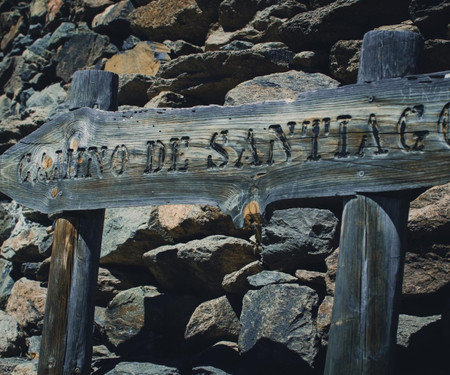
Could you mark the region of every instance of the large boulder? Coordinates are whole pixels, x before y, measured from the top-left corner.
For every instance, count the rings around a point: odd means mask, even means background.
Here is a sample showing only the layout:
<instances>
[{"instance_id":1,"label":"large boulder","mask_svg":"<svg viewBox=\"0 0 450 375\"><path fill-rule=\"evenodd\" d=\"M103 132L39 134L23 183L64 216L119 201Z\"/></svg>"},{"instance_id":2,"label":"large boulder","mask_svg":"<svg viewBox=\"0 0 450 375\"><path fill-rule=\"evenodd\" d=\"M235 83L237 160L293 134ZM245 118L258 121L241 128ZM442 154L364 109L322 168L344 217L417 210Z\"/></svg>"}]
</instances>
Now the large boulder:
<instances>
[{"instance_id":1,"label":"large boulder","mask_svg":"<svg viewBox=\"0 0 450 375\"><path fill-rule=\"evenodd\" d=\"M23 332L20 328L17 321L11 316L0 310L0 356L5 357L17 355L24 350L24 336Z\"/></svg>"},{"instance_id":2,"label":"large boulder","mask_svg":"<svg viewBox=\"0 0 450 375\"><path fill-rule=\"evenodd\" d=\"M191 317L186 327L184 337L189 345L204 347L215 343L222 340L237 341L241 326L237 314L236 303L224 296L204 302L197 307Z\"/></svg>"},{"instance_id":3,"label":"large boulder","mask_svg":"<svg viewBox=\"0 0 450 375\"><path fill-rule=\"evenodd\" d=\"M182 291L203 295L214 296L222 294L221 284L224 276L239 269L255 260L254 249L251 243L242 239L217 235L175 245L163 246L144 254L143 260L163 289Z\"/></svg>"},{"instance_id":4,"label":"large boulder","mask_svg":"<svg viewBox=\"0 0 450 375\"><path fill-rule=\"evenodd\" d=\"M25 331L32 334L38 334L41 332L45 310L45 306L47 291L47 289L42 287L39 282L21 278L14 285L6 307L6 312L14 318Z\"/></svg>"},{"instance_id":5,"label":"large boulder","mask_svg":"<svg viewBox=\"0 0 450 375\"><path fill-rule=\"evenodd\" d=\"M336 241L338 220L331 211L321 209L301 208L292 208L294 209L281 210L275 211L269 223L262 228L262 237L263 249L261 254L263 262L272 269L293 271L294 270L312 264L321 262L334 250Z\"/></svg>"},{"instance_id":6,"label":"large boulder","mask_svg":"<svg viewBox=\"0 0 450 375\"><path fill-rule=\"evenodd\" d=\"M176 354L178 346L183 336L184 328L198 301L190 297L177 296L173 297L159 292L155 287L147 286L142 286L119 292L108 305L105 311L105 330L108 339L117 352L127 355L131 354L136 355L144 353L152 355L156 357L171 348L172 356Z\"/></svg>"},{"instance_id":7,"label":"large boulder","mask_svg":"<svg viewBox=\"0 0 450 375\"><path fill-rule=\"evenodd\" d=\"M139 7L130 14L131 24L132 29L135 34L148 40L163 41L167 39L175 40L182 39L195 44L200 44L204 41L210 24L214 21L217 16L217 1L189 0L155 0L144 6Z\"/></svg>"},{"instance_id":8,"label":"large boulder","mask_svg":"<svg viewBox=\"0 0 450 375\"><path fill-rule=\"evenodd\" d=\"M250 291L244 296L241 317L242 328L239 337L239 347L242 353L254 356L262 367L268 370L273 366L278 369L278 373L284 373L283 370L294 368L298 371L310 369L314 364L319 348L319 338L315 322L315 312L318 306L318 295L309 287L290 284L284 285L268 285L259 290Z\"/></svg>"},{"instance_id":9,"label":"large boulder","mask_svg":"<svg viewBox=\"0 0 450 375\"><path fill-rule=\"evenodd\" d=\"M300 93L304 92L337 87L339 83L326 75L319 73L308 73L292 70L287 72L279 73L256 77L254 79L241 83L227 93L225 97L225 105L237 105L256 102L260 102L268 100L296 99Z\"/></svg>"},{"instance_id":10,"label":"large boulder","mask_svg":"<svg viewBox=\"0 0 450 375\"><path fill-rule=\"evenodd\" d=\"M243 50L213 51L179 57L163 65L154 82L147 92L150 99L163 91L172 91L197 100L204 104L223 104L225 95L229 90L240 83L258 76L288 70L294 54L281 44L272 45L267 43L266 45L256 45L251 49Z\"/></svg>"}]
</instances>

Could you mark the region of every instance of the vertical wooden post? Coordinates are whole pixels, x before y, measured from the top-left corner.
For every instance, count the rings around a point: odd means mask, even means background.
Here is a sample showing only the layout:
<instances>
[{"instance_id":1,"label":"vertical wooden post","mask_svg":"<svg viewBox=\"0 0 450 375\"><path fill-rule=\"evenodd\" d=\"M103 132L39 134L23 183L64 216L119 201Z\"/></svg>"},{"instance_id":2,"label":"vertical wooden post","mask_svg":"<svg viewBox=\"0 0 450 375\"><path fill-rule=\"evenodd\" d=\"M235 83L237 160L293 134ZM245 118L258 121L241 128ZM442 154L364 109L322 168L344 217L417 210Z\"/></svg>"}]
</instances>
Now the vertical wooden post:
<instances>
[{"instance_id":1,"label":"vertical wooden post","mask_svg":"<svg viewBox=\"0 0 450 375\"><path fill-rule=\"evenodd\" d=\"M398 320L398 305L402 286L407 221L409 206L409 191L393 193L371 194L359 194L346 200L342 220L339 261L331 326L330 330L324 375L378 375L391 374L393 370L393 351L395 343ZM423 40L418 34L404 31L371 31L364 36L358 78L358 83L402 76L417 73L419 57L423 47Z\"/></svg>"},{"instance_id":2,"label":"vertical wooden post","mask_svg":"<svg viewBox=\"0 0 450 375\"><path fill-rule=\"evenodd\" d=\"M92 338L95 304L95 294L104 218L104 209L89 211L79 211L64 213L56 222L53 244L46 307L38 368L38 375L90 374L92 351ZM95 107L105 110L117 110L117 100L118 78L115 74L103 71L79 71L74 74L70 102L70 110L84 106Z\"/></svg>"}]
</instances>

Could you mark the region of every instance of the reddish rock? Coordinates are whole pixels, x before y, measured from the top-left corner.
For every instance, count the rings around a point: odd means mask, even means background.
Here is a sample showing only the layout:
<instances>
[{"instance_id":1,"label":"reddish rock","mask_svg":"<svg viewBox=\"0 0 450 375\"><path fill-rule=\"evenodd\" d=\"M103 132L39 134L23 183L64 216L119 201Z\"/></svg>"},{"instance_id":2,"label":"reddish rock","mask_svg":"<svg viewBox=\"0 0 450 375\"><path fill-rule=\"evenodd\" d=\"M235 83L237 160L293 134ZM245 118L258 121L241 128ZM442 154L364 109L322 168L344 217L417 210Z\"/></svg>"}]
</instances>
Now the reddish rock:
<instances>
[{"instance_id":1,"label":"reddish rock","mask_svg":"<svg viewBox=\"0 0 450 375\"><path fill-rule=\"evenodd\" d=\"M195 44L202 44L205 39L209 26L217 16L216 1L205 2L193 0L155 0L144 6L138 8L132 12L130 16L132 29L137 35L149 40L163 41L167 39L174 40L182 39Z\"/></svg>"},{"instance_id":2,"label":"reddish rock","mask_svg":"<svg viewBox=\"0 0 450 375\"><path fill-rule=\"evenodd\" d=\"M39 282L21 278L15 283L6 307L6 312L17 320L20 326L25 330L33 334L39 334L42 328L43 319L45 311L45 304L47 292L46 288L41 287Z\"/></svg>"},{"instance_id":3,"label":"reddish rock","mask_svg":"<svg viewBox=\"0 0 450 375\"><path fill-rule=\"evenodd\" d=\"M222 282L222 286L225 291L229 293L238 294L244 295L250 288L249 282L247 278L249 276L255 275L263 271L263 266L260 261L256 261L248 264L239 270L236 271L229 274L225 275Z\"/></svg>"},{"instance_id":4,"label":"reddish rock","mask_svg":"<svg viewBox=\"0 0 450 375\"><path fill-rule=\"evenodd\" d=\"M325 296L324 300L323 300L318 309L317 318L317 326L318 332L321 337L322 341L322 346L326 346L328 338L328 332L331 324L332 312L334 302L334 298L330 296Z\"/></svg>"},{"instance_id":5,"label":"reddish rock","mask_svg":"<svg viewBox=\"0 0 450 375\"><path fill-rule=\"evenodd\" d=\"M326 285L325 278L325 273L314 271L304 270L298 269L300 270L296 270L295 275L299 280L301 284L305 284L310 285L310 284L315 285L325 286Z\"/></svg>"},{"instance_id":6,"label":"reddish rock","mask_svg":"<svg viewBox=\"0 0 450 375\"><path fill-rule=\"evenodd\" d=\"M327 292L330 295L334 295L335 287L336 277L338 266L339 252L339 248L338 248L329 256L325 259L325 262L327 267L327 271L325 275L325 280Z\"/></svg>"}]
</instances>

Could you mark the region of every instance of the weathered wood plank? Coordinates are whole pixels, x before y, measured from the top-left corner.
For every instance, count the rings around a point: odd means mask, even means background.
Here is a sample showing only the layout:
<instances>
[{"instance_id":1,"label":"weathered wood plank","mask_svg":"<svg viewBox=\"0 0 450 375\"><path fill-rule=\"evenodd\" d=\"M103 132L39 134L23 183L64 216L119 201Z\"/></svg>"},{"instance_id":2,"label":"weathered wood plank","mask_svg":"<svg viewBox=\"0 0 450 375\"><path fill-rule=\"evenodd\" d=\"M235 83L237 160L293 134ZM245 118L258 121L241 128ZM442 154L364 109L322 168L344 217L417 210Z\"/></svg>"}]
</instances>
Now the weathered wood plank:
<instances>
[{"instance_id":1,"label":"weathered wood plank","mask_svg":"<svg viewBox=\"0 0 450 375\"><path fill-rule=\"evenodd\" d=\"M233 107L197 107L192 109L146 110L110 113L88 109L81 109L62 116L45 125L9 150L1 157L0 190L23 204L44 212L153 204L184 203L218 204L224 212L229 213L238 225L242 225L242 211L249 202L256 201L263 212L267 204L276 200L407 189L445 183L450 180L450 135L448 131L450 104L450 71L438 74L427 75L347 86L342 88L306 93L293 102L271 102Z\"/></svg>"},{"instance_id":2,"label":"weathered wood plank","mask_svg":"<svg viewBox=\"0 0 450 375\"><path fill-rule=\"evenodd\" d=\"M92 339L95 305L94 301L98 270L105 209L72 212L66 212L56 221L47 302L38 370L39 375L70 375L75 374L86 375L90 373L92 352ZM71 95L71 106L76 107L89 101L111 109L117 109L117 96L112 93L104 94L114 86L114 81L117 87L117 75L109 72L97 71L79 71L74 77Z\"/></svg>"},{"instance_id":3,"label":"weathered wood plank","mask_svg":"<svg viewBox=\"0 0 450 375\"><path fill-rule=\"evenodd\" d=\"M333 312L329 335L329 344L327 352L325 375L374 375L391 374L393 370L393 353L395 342L398 318L398 306L401 290L406 240L407 223L409 204L409 190L394 193L390 192L357 194L345 203L341 227L340 251ZM371 31L364 36L358 82L382 79L413 72L417 69L418 57L423 44L421 37L412 32ZM442 126L441 117L435 124Z\"/></svg>"}]
</instances>

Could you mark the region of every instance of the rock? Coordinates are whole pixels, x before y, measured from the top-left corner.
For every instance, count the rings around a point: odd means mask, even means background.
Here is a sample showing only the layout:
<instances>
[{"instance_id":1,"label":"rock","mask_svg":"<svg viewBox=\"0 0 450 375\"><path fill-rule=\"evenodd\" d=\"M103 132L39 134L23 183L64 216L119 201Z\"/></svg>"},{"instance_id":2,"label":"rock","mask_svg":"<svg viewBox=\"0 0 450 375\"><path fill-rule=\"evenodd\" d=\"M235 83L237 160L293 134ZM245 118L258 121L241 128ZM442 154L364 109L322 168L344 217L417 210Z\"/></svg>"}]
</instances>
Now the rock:
<instances>
[{"instance_id":1,"label":"rock","mask_svg":"<svg viewBox=\"0 0 450 375\"><path fill-rule=\"evenodd\" d=\"M102 306L106 306L108 302L114 298L120 291L132 288L135 285L129 280L127 280L127 276L124 271L116 270L112 272L108 269L100 267L98 274L96 294L96 304Z\"/></svg>"},{"instance_id":2,"label":"rock","mask_svg":"<svg viewBox=\"0 0 450 375\"><path fill-rule=\"evenodd\" d=\"M420 34L420 31L418 27L410 20L405 20L407 21L404 21L399 24L389 25L385 25L375 28L375 30L379 30L398 31L407 31L414 32Z\"/></svg>"},{"instance_id":3,"label":"rock","mask_svg":"<svg viewBox=\"0 0 450 375\"><path fill-rule=\"evenodd\" d=\"M135 73L130 74L119 74L119 79L118 100L120 105L133 105L142 106L148 101L147 94L147 90L151 83L154 79L152 76L143 74ZM151 70L149 66L148 68L142 70Z\"/></svg>"},{"instance_id":4,"label":"rock","mask_svg":"<svg viewBox=\"0 0 450 375\"><path fill-rule=\"evenodd\" d=\"M92 22L92 29L99 33L104 33L112 35L117 34L121 36L126 35L131 32L130 26L129 15L135 8L130 0L123 0L109 6L101 13L95 16Z\"/></svg>"},{"instance_id":5,"label":"rock","mask_svg":"<svg viewBox=\"0 0 450 375\"><path fill-rule=\"evenodd\" d=\"M131 26L134 33L142 38L159 41L163 41L167 39L174 40L182 39L195 44L201 44L205 39L209 26L217 15L216 5L216 1L204 2L192 0L155 0L146 5L138 8L130 14Z\"/></svg>"},{"instance_id":6,"label":"rock","mask_svg":"<svg viewBox=\"0 0 450 375\"><path fill-rule=\"evenodd\" d=\"M38 261L43 260L50 255L53 238L53 236L47 232L47 228L35 222L28 221L22 215L19 219L9 238L4 241L0 249L0 253L4 258L13 262L17 262Z\"/></svg>"},{"instance_id":7,"label":"rock","mask_svg":"<svg viewBox=\"0 0 450 375\"><path fill-rule=\"evenodd\" d=\"M197 307L191 317L186 327L184 337L187 343L192 346L205 347L221 340L237 341L241 326L236 312L235 303L229 300L225 295L218 298L204 302Z\"/></svg>"},{"instance_id":8,"label":"rock","mask_svg":"<svg viewBox=\"0 0 450 375\"><path fill-rule=\"evenodd\" d=\"M270 363L287 368L296 368L297 372L314 366L315 359L318 353L318 345L319 341L313 313L318 304L318 295L308 287L290 284L282 285L268 285L259 290L250 291L244 296L241 317L242 328L239 337L239 346L241 353L247 353L251 351L260 361L262 367L270 356Z\"/></svg>"},{"instance_id":9,"label":"rock","mask_svg":"<svg viewBox=\"0 0 450 375\"><path fill-rule=\"evenodd\" d=\"M168 290L186 291L202 295L218 295L222 293L221 283L224 276L239 269L255 260L252 244L245 240L226 236L216 235L182 244L163 246L144 254L143 260L163 289Z\"/></svg>"},{"instance_id":10,"label":"rock","mask_svg":"<svg viewBox=\"0 0 450 375\"><path fill-rule=\"evenodd\" d=\"M29 279L40 281L47 281L48 279L51 259L48 258L41 262L28 262L22 263L21 268L21 273Z\"/></svg>"},{"instance_id":11,"label":"rock","mask_svg":"<svg viewBox=\"0 0 450 375\"><path fill-rule=\"evenodd\" d=\"M88 21L92 20L95 16L103 11L108 7L111 5L113 5L114 1L110 0L82 0L84 13L83 20L84 18L87 22Z\"/></svg>"},{"instance_id":12,"label":"rock","mask_svg":"<svg viewBox=\"0 0 450 375\"><path fill-rule=\"evenodd\" d=\"M101 57L109 54L113 54L113 50L109 44L109 38L105 36L90 32L80 32L75 34L66 42L64 44L59 52L58 63L56 67L56 76L62 78L66 82L70 81L74 72L80 69L86 68L96 63Z\"/></svg>"},{"instance_id":13,"label":"rock","mask_svg":"<svg viewBox=\"0 0 450 375\"><path fill-rule=\"evenodd\" d=\"M120 49L123 51L128 50L135 47L141 40L137 37L133 35L130 35L123 41L122 46Z\"/></svg>"},{"instance_id":14,"label":"rock","mask_svg":"<svg viewBox=\"0 0 450 375\"><path fill-rule=\"evenodd\" d=\"M341 0L337 0L332 2L328 5L305 12L299 13L281 25L279 31L281 36L281 40L287 44L293 51L298 51L321 47L328 48L339 40L362 39L364 33L379 25L379 20L382 19L385 24L395 23L400 22L407 18L406 9L408 1L404 0L393 3L387 0L355 0L351 1ZM387 8L390 12L385 12ZM347 21L352 19L352 23Z\"/></svg>"},{"instance_id":15,"label":"rock","mask_svg":"<svg viewBox=\"0 0 450 375\"><path fill-rule=\"evenodd\" d=\"M11 375L38 375L37 370L38 365L37 360L17 365L12 372Z\"/></svg>"},{"instance_id":16,"label":"rock","mask_svg":"<svg viewBox=\"0 0 450 375\"><path fill-rule=\"evenodd\" d=\"M329 59L328 54L323 51L318 50L314 51L302 51L294 55L293 61L292 62L292 66L297 69L305 71L316 71L323 68L328 65Z\"/></svg>"},{"instance_id":17,"label":"rock","mask_svg":"<svg viewBox=\"0 0 450 375\"><path fill-rule=\"evenodd\" d=\"M232 375L220 369L210 366L199 366L194 368L193 367L191 374L194 375Z\"/></svg>"},{"instance_id":18,"label":"rock","mask_svg":"<svg viewBox=\"0 0 450 375\"><path fill-rule=\"evenodd\" d=\"M421 71L428 73L431 72L437 72L441 71L448 70L448 63L450 56L450 40L438 39L434 39L432 40L426 40L425 42L423 55L421 65Z\"/></svg>"},{"instance_id":19,"label":"rock","mask_svg":"<svg viewBox=\"0 0 450 375\"><path fill-rule=\"evenodd\" d=\"M331 211L321 209L301 208L290 209L275 211L268 225L264 226L262 230L262 245L263 243L262 257L263 263L273 269L289 271L299 268L304 268L305 265L322 262L333 251L336 240L338 220Z\"/></svg>"},{"instance_id":20,"label":"rock","mask_svg":"<svg viewBox=\"0 0 450 375\"><path fill-rule=\"evenodd\" d=\"M0 375L11 375L14 370L18 365L22 365L26 364L30 361L29 360L24 358L14 357L16 358L0 358Z\"/></svg>"},{"instance_id":21,"label":"rock","mask_svg":"<svg viewBox=\"0 0 450 375\"><path fill-rule=\"evenodd\" d=\"M257 274L247 277L248 282L251 287L256 288L260 288L268 285L277 284L293 283L297 282L297 278L293 277L293 276L286 273L275 271L270 271L264 270Z\"/></svg>"},{"instance_id":22,"label":"rock","mask_svg":"<svg viewBox=\"0 0 450 375\"><path fill-rule=\"evenodd\" d=\"M8 314L15 318L21 327L26 331L32 334L39 334L42 329L42 326L45 309L45 304L47 292L46 288L41 287L39 282L29 280L25 278L20 278L14 285L5 310Z\"/></svg>"},{"instance_id":23,"label":"rock","mask_svg":"<svg viewBox=\"0 0 450 375\"><path fill-rule=\"evenodd\" d=\"M171 355L176 355L179 343L183 336L184 329L191 314L198 302L191 297L171 296L159 293L155 287L147 286L141 286L118 293L108 305L105 312L105 330L109 341L114 347L116 351L124 355L131 354L136 355L145 353L157 357L157 355L166 352L170 349Z\"/></svg>"},{"instance_id":24,"label":"rock","mask_svg":"<svg viewBox=\"0 0 450 375\"><path fill-rule=\"evenodd\" d=\"M450 286L450 280L448 276L450 273L450 252L448 252L447 256L443 257L433 253L422 254L407 253L405 263L402 293L404 297L411 298L430 295L438 292Z\"/></svg>"},{"instance_id":25,"label":"rock","mask_svg":"<svg viewBox=\"0 0 450 375\"><path fill-rule=\"evenodd\" d=\"M21 353L24 348L24 335L17 322L13 317L0 310L0 357L8 357L17 355Z\"/></svg>"},{"instance_id":26,"label":"rock","mask_svg":"<svg viewBox=\"0 0 450 375\"><path fill-rule=\"evenodd\" d=\"M287 48L267 48L255 49L256 45L252 50L232 51L214 51L184 56L175 59L162 66L154 82L147 92L150 99L163 91L174 91L187 97L191 97L205 104L223 104L225 93L240 83L260 75L288 70L293 54Z\"/></svg>"},{"instance_id":27,"label":"rock","mask_svg":"<svg viewBox=\"0 0 450 375\"><path fill-rule=\"evenodd\" d=\"M147 362L121 362L112 370L106 373L105 375L179 375L181 374L178 369L161 365L151 363Z\"/></svg>"},{"instance_id":28,"label":"rock","mask_svg":"<svg viewBox=\"0 0 450 375\"><path fill-rule=\"evenodd\" d=\"M39 356L40 348L42 337L43 336L33 336L26 338L26 345L28 349L27 352L28 356L32 359L38 358Z\"/></svg>"},{"instance_id":29,"label":"rock","mask_svg":"<svg viewBox=\"0 0 450 375\"><path fill-rule=\"evenodd\" d=\"M400 314L399 319L397 334L397 344L404 347L408 347L413 339L414 339L414 335L424 328L440 320L442 316L438 315L422 317Z\"/></svg>"},{"instance_id":30,"label":"rock","mask_svg":"<svg viewBox=\"0 0 450 375\"><path fill-rule=\"evenodd\" d=\"M325 275L326 290L328 294L334 296L336 277L338 266L339 252L339 248L337 248L334 252L325 259L326 267L327 267L327 271Z\"/></svg>"},{"instance_id":31,"label":"rock","mask_svg":"<svg viewBox=\"0 0 450 375\"><path fill-rule=\"evenodd\" d=\"M25 32L26 26L26 22L22 15L13 26L11 26L9 30L6 34L2 36L2 40L0 42L0 50L4 51L10 49L11 46L13 42L18 36L21 32Z\"/></svg>"},{"instance_id":32,"label":"rock","mask_svg":"<svg viewBox=\"0 0 450 375\"><path fill-rule=\"evenodd\" d=\"M424 253L430 251L434 251L432 244L440 243L443 244L450 244L448 234L450 227L450 213L448 209L450 202L450 184L436 186L426 191L414 200L410 205L408 224L408 248L412 251Z\"/></svg>"},{"instance_id":33,"label":"rock","mask_svg":"<svg viewBox=\"0 0 450 375\"><path fill-rule=\"evenodd\" d=\"M257 10L254 5L254 2L246 0L225 0L221 2L219 9L219 21L224 30L229 31L237 30L245 26L252 18Z\"/></svg>"},{"instance_id":34,"label":"rock","mask_svg":"<svg viewBox=\"0 0 450 375\"><path fill-rule=\"evenodd\" d=\"M37 107L46 108L49 114L59 106L62 103L67 99L67 94L65 90L61 86L59 83L57 83L48 86L42 90L34 93L30 96L26 103L27 107Z\"/></svg>"},{"instance_id":35,"label":"rock","mask_svg":"<svg viewBox=\"0 0 450 375\"><path fill-rule=\"evenodd\" d=\"M411 0L409 7L409 12L414 23L420 30L423 35L427 38L445 38L450 18L450 4L445 0L437 0L433 1L421 0Z\"/></svg>"},{"instance_id":36,"label":"rock","mask_svg":"<svg viewBox=\"0 0 450 375\"><path fill-rule=\"evenodd\" d=\"M362 44L362 40L341 40L333 45L330 55L330 70L333 76L344 84L351 84L356 83L358 74L360 54Z\"/></svg>"},{"instance_id":37,"label":"rock","mask_svg":"<svg viewBox=\"0 0 450 375\"><path fill-rule=\"evenodd\" d=\"M221 233L233 235L238 234L243 235L246 231L237 231L234 226L230 217L223 214L218 207L190 205L163 205L156 207L148 207L113 209L107 209L104 227L102 244L101 263L106 264L113 264L143 266L142 259L144 252L159 246L177 241L187 241L194 238L203 237L209 234Z\"/></svg>"},{"instance_id":38,"label":"rock","mask_svg":"<svg viewBox=\"0 0 450 375\"><path fill-rule=\"evenodd\" d=\"M300 283L309 285L313 285L326 286L325 277L325 273L315 271L301 270L295 270L295 275L300 282Z\"/></svg>"},{"instance_id":39,"label":"rock","mask_svg":"<svg viewBox=\"0 0 450 375\"><path fill-rule=\"evenodd\" d=\"M333 305L334 303L334 298L330 296L325 296L324 300L323 300L318 309L317 318L317 329L322 341L322 346L327 346L328 342L328 334L331 323Z\"/></svg>"},{"instance_id":40,"label":"rock","mask_svg":"<svg viewBox=\"0 0 450 375\"><path fill-rule=\"evenodd\" d=\"M240 358L238 346L237 342L224 341L220 341L198 354L200 355L192 356L191 362L194 367L191 371L205 371L208 375L209 371L226 371L226 373L234 374L238 373L238 367L240 362Z\"/></svg>"},{"instance_id":41,"label":"rock","mask_svg":"<svg viewBox=\"0 0 450 375\"><path fill-rule=\"evenodd\" d=\"M283 73L278 73L257 77L251 80L241 83L227 93L225 97L225 105L239 105L249 103L260 102L268 100L272 100L293 99L297 98L300 93L310 91L321 89L337 87L338 82L320 73L308 73L291 70Z\"/></svg>"},{"instance_id":42,"label":"rock","mask_svg":"<svg viewBox=\"0 0 450 375\"><path fill-rule=\"evenodd\" d=\"M180 56L192 54L199 53L203 52L203 49L200 47L182 40L172 41L168 40L163 42L165 43L163 44L167 45L170 50L170 57L172 58L176 58Z\"/></svg>"},{"instance_id":43,"label":"rock","mask_svg":"<svg viewBox=\"0 0 450 375\"><path fill-rule=\"evenodd\" d=\"M253 48L255 44L251 42L244 41L238 40L233 40L233 41L227 44L220 47L221 48L218 49L227 51L228 50L233 50L237 51L240 50L244 50Z\"/></svg>"},{"instance_id":44,"label":"rock","mask_svg":"<svg viewBox=\"0 0 450 375\"><path fill-rule=\"evenodd\" d=\"M167 107L176 108L181 108L190 106L186 98L182 95L169 91L163 91L146 103L144 107L147 108L169 108Z\"/></svg>"},{"instance_id":45,"label":"rock","mask_svg":"<svg viewBox=\"0 0 450 375\"><path fill-rule=\"evenodd\" d=\"M62 22L54 32L52 33L48 42L48 48L54 49L59 46L61 45L68 40L72 36L76 29L76 25L74 23L68 22Z\"/></svg>"},{"instance_id":46,"label":"rock","mask_svg":"<svg viewBox=\"0 0 450 375\"><path fill-rule=\"evenodd\" d=\"M5 310L8 299L11 294L12 289L14 285L14 280L11 276L13 271L13 263L0 258L0 310Z\"/></svg>"},{"instance_id":47,"label":"rock","mask_svg":"<svg viewBox=\"0 0 450 375\"><path fill-rule=\"evenodd\" d=\"M236 294L245 294L250 288L249 282L246 277L251 276L263 271L263 267L260 261L255 261L246 265L241 269L231 273L224 276L222 283L222 287L226 292Z\"/></svg>"},{"instance_id":48,"label":"rock","mask_svg":"<svg viewBox=\"0 0 450 375\"><path fill-rule=\"evenodd\" d=\"M0 202L0 243L7 239L11 234L18 220L19 213L18 212L18 205L14 202Z\"/></svg>"}]
</instances>

